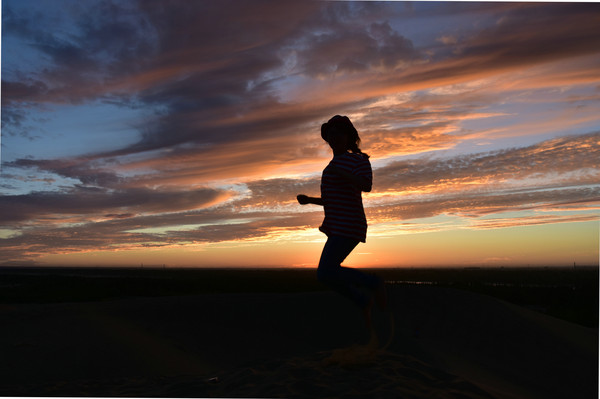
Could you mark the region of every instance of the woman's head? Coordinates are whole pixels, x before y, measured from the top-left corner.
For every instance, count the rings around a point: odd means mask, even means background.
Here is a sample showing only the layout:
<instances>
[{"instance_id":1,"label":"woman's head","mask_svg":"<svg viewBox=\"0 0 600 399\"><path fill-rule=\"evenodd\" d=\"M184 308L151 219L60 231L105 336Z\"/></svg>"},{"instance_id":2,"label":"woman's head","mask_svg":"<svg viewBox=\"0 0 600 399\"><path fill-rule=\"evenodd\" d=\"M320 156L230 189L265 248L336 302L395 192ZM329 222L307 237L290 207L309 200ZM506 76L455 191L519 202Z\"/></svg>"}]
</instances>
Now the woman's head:
<instances>
[{"instance_id":1,"label":"woman's head","mask_svg":"<svg viewBox=\"0 0 600 399\"><path fill-rule=\"evenodd\" d=\"M334 146L342 146L344 151L348 151L349 150L355 153L361 154L368 158L368 155L362 152L359 147L361 141L357 131L348 117L346 116L335 115L335 116L321 126L321 136L326 141L334 148Z\"/></svg>"}]
</instances>

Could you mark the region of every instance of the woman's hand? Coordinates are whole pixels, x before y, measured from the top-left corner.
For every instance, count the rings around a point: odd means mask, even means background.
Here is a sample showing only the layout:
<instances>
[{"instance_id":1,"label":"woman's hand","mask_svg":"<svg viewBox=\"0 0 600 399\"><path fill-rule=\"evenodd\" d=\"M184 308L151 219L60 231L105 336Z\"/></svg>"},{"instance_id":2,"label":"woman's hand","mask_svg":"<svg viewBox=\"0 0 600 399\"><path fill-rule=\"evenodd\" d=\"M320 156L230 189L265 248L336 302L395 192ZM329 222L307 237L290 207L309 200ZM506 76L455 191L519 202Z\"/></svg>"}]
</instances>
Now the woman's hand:
<instances>
[{"instance_id":1,"label":"woman's hand","mask_svg":"<svg viewBox=\"0 0 600 399\"><path fill-rule=\"evenodd\" d=\"M302 205L311 204L319 205L323 206L323 202L321 198L319 197L310 197L303 194L299 194L297 197L298 202Z\"/></svg>"},{"instance_id":2,"label":"woman's hand","mask_svg":"<svg viewBox=\"0 0 600 399\"><path fill-rule=\"evenodd\" d=\"M297 197L299 204L304 205L308 204L309 202L309 197L303 194L299 194Z\"/></svg>"}]
</instances>

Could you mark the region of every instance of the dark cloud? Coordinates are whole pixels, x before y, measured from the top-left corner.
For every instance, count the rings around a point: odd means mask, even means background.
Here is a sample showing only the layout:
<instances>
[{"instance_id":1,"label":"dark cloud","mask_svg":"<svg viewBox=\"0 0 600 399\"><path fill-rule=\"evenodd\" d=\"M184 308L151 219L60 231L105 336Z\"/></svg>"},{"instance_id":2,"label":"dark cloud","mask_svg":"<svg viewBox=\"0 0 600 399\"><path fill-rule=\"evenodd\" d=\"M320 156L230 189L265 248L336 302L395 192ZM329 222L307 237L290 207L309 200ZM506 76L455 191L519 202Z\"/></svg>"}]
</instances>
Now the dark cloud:
<instances>
[{"instance_id":1,"label":"dark cloud","mask_svg":"<svg viewBox=\"0 0 600 399\"><path fill-rule=\"evenodd\" d=\"M323 33L317 33L305 38L307 47L298 53L301 72L313 76L329 76L341 73L363 72L379 68L393 71L398 65L407 63L418 55L413 47L412 42L396 33L387 22L379 23L373 23L367 27L353 27L352 22L346 26L342 26L336 31L327 31Z\"/></svg>"},{"instance_id":2,"label":"dark cloud","mask_svg":"<svg viewBox=\"0 0 600 399\"><path fill-rule=\"evenodd\" d=\"M393 31L387 23L362 22L382 15L382 8L370 5L323 4L311 2L234 1L230 3L145 1L138 4L139 8L103 2L84 12L74 3L67 3L75 27L68 40L46 27L48 21L40 14L40 22L33 24L31 15L17 15L11 9L7 31L30 41L34 47L52 60L36 82L2 81L8 89L7 102L19 103L27 101L46 102L80 102L100 96L115 104L155 107L162 111L154 118L139 126L141 141L118 151L100 156L122 155L185 145L199 148L278 133L278 127L289 128L314 116L314 110L306 109L303 116L293 115L279 99L275 84L289 74L285 50L301 42L306 44L293 73L313 73L301 65L321 65L329 48L338 48L340 70L364 69L374 66L392 67L413 53L410 42ZM312 31L338 27L316 47ZM352 25L356 27L346 36L340 30ZM269 110L260 120L251 116ZM351 43L350 49L340 46L343 42ZM343 58L343 52L352 52L351 57ZM345 18L355 19L355 23L345 22ZM276 122L277 115L287 116ZM132 97L130 89L137 90Z\"/></svg>"},{"instance_id":3,"label":"dark cloud","mask_svg":"<svg viewBox=\"0 0 600 399\"><path fill-rule=\"evenodd\" d=\"M599 4L589 3L583 6L567 3L563 4L546 4L535 7L513 10L500 17L495 27L483 30L459 45L459 55L466 60L475 61L473 65L480 68L496 68L500 69L531 65L577 56L596 53L600 45L600 34L594 27L599 23L600 8Z\"/></svg>"},{"instance_id":4,"label":"dark cloud","mask_svg":"<svg viewBox=\"0 0 600 399\"><path fill-rule=\"evenodd\" d=\"M392 83L376 74L382 69L392 70L400 66L410 67L412 60L424 57L409 40L395 32L385 18L411 13L403 6L393 4L242 1L228 3L144 1L138 4L98 3L91 11L69 2L67 9L75 27L68 40L48 28L49 19L40 14L37 25L30 14L18 15L9 5L6 17L6 32L26 39L52 59L53 67L47 67L38 80L2 81L5 103L80 101L100 97L111 103L161 109L160 113L139 126L140 142L101 156L114 156L180 146L195 147L200 154L207 148L279 133L300 123L322 119L339 112L340 104L333 104L331 112L304 105L300 117L298 110L280 102L276 85L290 73L316 75L327 73L376 72L366 82L374 88ZM482 31L460 42L461 62L442 60L434 65L428 63L406 69L394 81L411 82L453 78L497 69L505 65L522 65L532 60L541 61L568 51L580 54L597 49L597 37L590 33L590 24L594 22L594 8L542 4L538 6L494 6L442 4L429 10L441 14L476 12L496 12L501 19L495 28ZM547 27L560 21L562 26L549 33ZM355 109L356 105L346 100L345 108ZM6 116L4 125L18 121ZM291 54L295 54L293 65L288 65ZM11 115L21 115L15 107Z\"/></svg>"},{"instance_id":5,"label":"dark cloud","mask_svg":"<svg viewBox=\"0 0 600 399\"><path fill-rule=\"evenodd\" d=\"M106 93L107 83L137 71L154 55L152 28L144 20L144 16L123 3L99 2L85 4L77 2L61 2L59 13L49 9L47 13L23 8L16 9L9 4L3 5L3 36L20 40L26 48L25 52L37 52L39 63L27 65L31 76L27 76L12 65L7 67L11 77L7 78L5 73L2 80L3 102L15 106L20 102L57 103L80 103L96 99Z\"/></svg>"},{"instance_id":6,"label":"dark cloud","mask_svg":"<svg viewBox=\"0 0 600 399\"><path fill-rule=\"evenodd\" d=\"M3 109L4 111L4 106L9 106L14 103L34 101L48 92L48 87L43 81L27 81L15 82L2 80ZM6 122L10 124L15 121L6 120Z\"/></svg>"},{"instance_id":7,"label":"dark cloud","mask_svg":"<svg viewBox=\"0 0 600 399\"><path fill-rule=\"evenodd\" d=\"M150 105L167 104L167 112L149 125L140 142L121 151L125 153L193 144L202 155L206 146L221 146L231 142L267 137L287 128L328 116L324 109L316 113L308 103L301 106L302 115L295 115L299 108L283 104L278 97L277 85L289 73L315 75L358 72L367 73L360 88L365 91L417 82L458 81L497 72L509 67L518 67L597 51L600 36L592 34L596 14L585 8L543 4L535 6L443 7L440 13L497 12L498 23L495 27L473 33L459 42L455 52L438 59L434 53L426 63L422 50L414 49L411 40L398 34L385 19L385 10L390 16L404 12L401 7L338 3L295 5L291 11L287 2L265 11L261 19L248 18L264 8L266 3L233 2L232 7L195 3L172 7L147 5L148 20L155 26L161 40L159 60L162 67L185 65L183 78L159 83L140 93L141 100ZM454 108L438 115L452 118L496 99L471 97L469 104L454 104ZM340 108L359 109L355 98L335 105L329 114L339 113ZM398 69L396 74L380 74L381 70ZM206 59L207 54L211 55L210 63ZM253 118L257 113L265 117Z\"/></svg>"},{"instance_id":8,"label":"dark cloud","mask_svg":"<svg viewBox=\"0 0 600 399\"><path fill-rule=\"evenodd\" d=\"M258 207L262 207L266 209L273 208L284 204L296 202L296 195L302 193L313 196L318 196L320 189L320 177L316 177L311 179L296 179L282 178L254 181L248 183L247 186L250 192L249 197L245 200L236 201L236 206L253 208Z\"/></svg>"},{"instance_id":9,"label":"dark cloud","mask_svg":"<svg viewBox=\"0 0 600 399\"><path fill-rule=\"evenodd\" d=\"M79 223L74 226L62 227L50 224L38 229L31 229L22 234L0 240L3 251L0 260L34 258L43 255L68 252L114 250L116 242L122 249L131 249L195 243L211 243L236 240L245 240L269 236L275 230L290 230L317 225L322 215L320 211L292 214L288 212L266 211L253 211L240 213L238 208L223 205L209 210L205 209L168 214L142 215L125 214L119 215L111 215L109 220L95 222ZM182 226L189 227L181 230Z\"/></svg>"},{"instance_id":10,"label":"dark cloud","mask_svg":"<svg viewBox=\"0 0 600 399\"><path fill-rule=\"evenodd\" d=\"M211 205L226 198L228 194L222 190L206 188L182 191L173 191L136 188L124 190L104 190L99 188L77 187L65 192L36 192L20 195L6 195L0 197L0 222L6 224L16 222L34 223L47 218L55 221L52 223L61 224L69 216L78 216L82 221L93 220L99 217L117 214L116 218L120 218L124 214L135 214L175 212L200 208Z\"/></svg>"},{"instance_id":11,"label":"dark cloud","mask_svg":"<svg viewBox=\"0 0 600 399\"><path fill-rule=\"evenodd\" d=\"M390 80L381 81L381 85L387 86L399 83L408 84L424 83L432 86L459 82L477 76L482 77L548 62L561 60L571 57L595 54L600 46L600 34L596 28L600 11L599 4L593 3L580 4L564 3L540 3L535 5L510 7L506 12L501 12L496 15L496 24L492 27L472 31L465 37L452 46L453 51L448 54L446 47L438 54L432 54L430 62Z\"/></svg>"},{"instance_id":12,"label":"dark cloud","mask_svg":"<svg viewBox=\"0 0 600 399\"><path fill-rule=\"evenodd\" d=\"M6 163L6 166L20 168L34 168L40 171L46 172L50 172L63 177L77 179L85 186L111 187L115 187L124 180L114 172L110 170L101 168L84 158L73 158L75 159L53 160L45 160L19 159L15 161Z\"/></svg>"},{"instance_id":13,"label":"dark cloud","mask_svg":"<svg viewBox=\"0 0 600 399\"><path fill-rule=\"evenodd\" d=\"M28 131L24 126L28 119L26 111L19 109L13 109L7 106L2 108L1 117L2 128L2 132L7 135L16 136L27 137L31 137ZM6 146L3 142L1 146Z\"/></svg>"},{"instance_id":14,"label":"dark cloud","mask_svg":"<svg viewBox=\"0 0 600 399\"><path fill-rule=\"evenodd\" d=\"M164 109L158 117L141 128L142 137L138 143L122 150L120 154L134 153L186 144L200 147L251 138L257 130L263 135L273 133L273 121L263 120L249 122L243 119L245 115L265 109L282 108L271 86L274 80L265 75L282 66L283 62L279 55L279 48L303 17L315 9L315 4L306 2L243 2L235 1L230 4L199 2L140 2L147 19L157 32L158 44L153 64L145 66L145 72L153 81L145 88L137 93L137 99L143 104ZM161 71L171 71L168 78L163 79ZM294 120L289 120L285 126L292 126ZM232 116L238 116L238 121L232 122ZM253 19L252 15L262 15Z\"/></svg>"}]
</instances>

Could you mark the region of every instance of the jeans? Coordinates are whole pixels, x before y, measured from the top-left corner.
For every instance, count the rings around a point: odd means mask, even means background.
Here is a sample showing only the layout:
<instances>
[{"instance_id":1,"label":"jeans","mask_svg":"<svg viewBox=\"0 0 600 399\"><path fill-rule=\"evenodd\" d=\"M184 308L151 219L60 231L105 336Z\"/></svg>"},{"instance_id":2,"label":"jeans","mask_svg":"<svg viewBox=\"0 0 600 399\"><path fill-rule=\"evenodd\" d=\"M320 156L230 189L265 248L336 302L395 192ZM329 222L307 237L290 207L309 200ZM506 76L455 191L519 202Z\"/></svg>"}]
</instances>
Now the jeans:
<instances>
[{"instance_id":1,"label":"jeans","mask_svg":"<svg viewBox=\"0 0 600 399\"><path fill-rule=\"evenodd\" d=\"M350 238L338 236L330 236L324 246L321 256L317 272L318 279L336 291L352 300L358 306L363 307L368 304L372 295L372 291L376 290L382 280L372 275L368 275L356 269L340 266L344 260L358 244L358 241ZM364 293L365 288L371 292Z\"/></svg>"}]
</instances>

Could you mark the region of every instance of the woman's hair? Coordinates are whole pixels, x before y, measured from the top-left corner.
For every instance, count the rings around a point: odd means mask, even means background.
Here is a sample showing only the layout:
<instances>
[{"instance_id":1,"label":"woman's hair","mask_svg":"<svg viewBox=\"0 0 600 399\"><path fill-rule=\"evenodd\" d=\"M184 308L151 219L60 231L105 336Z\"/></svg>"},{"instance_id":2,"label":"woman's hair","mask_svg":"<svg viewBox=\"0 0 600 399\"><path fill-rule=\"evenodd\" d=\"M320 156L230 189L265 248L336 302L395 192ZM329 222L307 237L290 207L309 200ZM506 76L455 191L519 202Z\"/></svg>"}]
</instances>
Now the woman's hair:
<instances>
[{"instance_id":1,"label":"woman's hair","mask_svg":"<svg viewBox=\"0 0 600 399\"><path fill-rule=\"evenodd\" d=\"M348 138L348 148L351 152L363 155L365 158L369 158L368 154L362 152L359 147L361 142L360 138L357 131L348 117L346 116L335 115L335 116L321 126L321 135L324 140L327 141L327 135L328 131L335 128L347 134Z\"/></svg>"}]
</instances>

